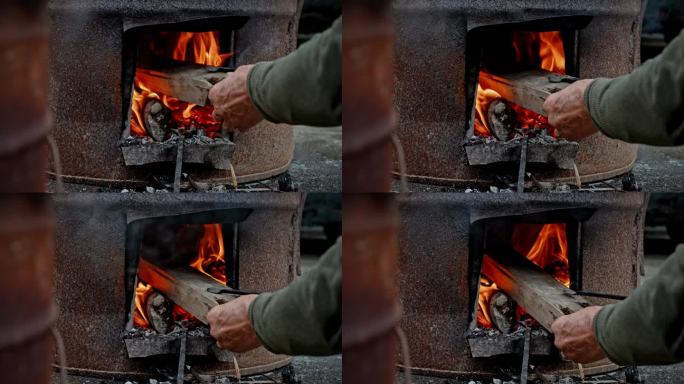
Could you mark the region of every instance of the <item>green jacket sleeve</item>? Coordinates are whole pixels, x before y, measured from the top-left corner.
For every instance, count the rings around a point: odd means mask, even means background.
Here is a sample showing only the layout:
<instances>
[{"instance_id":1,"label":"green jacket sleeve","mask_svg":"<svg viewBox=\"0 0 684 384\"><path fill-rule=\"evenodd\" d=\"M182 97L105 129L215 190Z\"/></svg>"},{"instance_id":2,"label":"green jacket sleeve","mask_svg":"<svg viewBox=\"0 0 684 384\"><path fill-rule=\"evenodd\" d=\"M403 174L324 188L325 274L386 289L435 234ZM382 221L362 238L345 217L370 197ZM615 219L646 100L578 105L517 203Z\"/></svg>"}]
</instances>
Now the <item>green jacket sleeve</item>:
<instances>
[{"instance_id":1,"label":"green jacket sleeve","mask_svg":"<svg viewBox=\"0 0 684 384\"><path fill-rule=\"evenodd\" d=\"M264 118L272 122L316 126L334 126L341 125L341 50L342 19L338 18L328 30L315 36L292 53L275 61L258 63L250 72L248 79L248 86L251 99Z\"/></svg>"},{"instance_id":2,"label":"green jacket sleeve","mask_svg":"<svg viewBox=\"0 0 684 384\"><path fill-rule=\"evenodd\" d=\"M601 346L610 360L621 365L648 364L669 364L684 360L684 245L680 245L673 255L669 257L655 276L649 279L626 299L620 303L606 306L599 311L594 320L595 333Z\"/></svg>"},{"instance_id":3,"label":"green jacket sleeve","mask_svg":"<svg viewBox=\"0 0 684 384\"><path fill-rule=\"evenodd\" d=\"M630 74L613 79L597 79L590 84L585 93L585 104L591 117L600 130L606 135L623 141L653 145L684 145L684 32L667 46L660 56L646 62Z\"/></svg>"},{"instance_id":4,"label":"green jacket sleeve","mask_svg":"<svg viewBox=\"0 0 684 384\"><path fill-rule=\"evenodd\" d=\"M257 335L267 349L274 353L290 355L329 355L341 353L341 241L339 241L327 251L313 269L305 273L287 287L274 293L261 294L250 306L249 311L250 322Z\"/></svg>"}]
</instances>

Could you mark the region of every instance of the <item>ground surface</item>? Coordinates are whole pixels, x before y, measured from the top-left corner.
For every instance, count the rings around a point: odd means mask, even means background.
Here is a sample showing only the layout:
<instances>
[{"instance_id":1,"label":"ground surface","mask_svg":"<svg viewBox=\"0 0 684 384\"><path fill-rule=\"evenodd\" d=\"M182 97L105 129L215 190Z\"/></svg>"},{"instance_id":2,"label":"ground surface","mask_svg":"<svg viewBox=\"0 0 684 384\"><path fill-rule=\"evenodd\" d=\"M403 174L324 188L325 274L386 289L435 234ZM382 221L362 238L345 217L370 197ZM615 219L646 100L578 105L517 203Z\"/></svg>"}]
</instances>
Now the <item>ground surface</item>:
<instances>
[{"instance_id":1,"label":"ground surface","mask_svg":"<svg viewBox=\"0 0 684 384\"><path fill-rule=\"evenodd\" d=\"M684 192L684 147L664 147L640 146L636 163L632 171L639 188L647 192ZM469 192L477 189L488 192L488 188L477 188L473 186L447 186L416 183L408 183L410 192ZM605 182L593 183L584 187L588 192L609 189L622 189L622 177L618 177ZM559 188L549 192L567 192L572 189L568 188ZM392 190L399 191L401 186L395 179Z\"/></svg>"},{"instance_id":2,"label":"ground surface","mask_svg":"<svg viewBox=\"0 0 684 384\"><path fill-rule=\"evenodd\" d=\"M292 364L298 379L301 380L301 384L334 384L342 382L342 357L338 355L329 357L296 357ZM156 382L149 380L112 380L79 376L69 376L69 384L147 384ZM258 382L263 383L271 383L276 384L281 382L280 375L259 375L251 377L243 378L242 383ZM216 382L222 384L237 383L236 380L227 379L225 380ZM58 375L54 373L53 378L53 384L61 384ZM188 381L185 383L201 383L196 381ZM157 381L157 384L167 383L163 381ZM175 380L170 382L175 384Z\"/></svg>"},{"instance_id":3,"label":"ground surface","mask_svg":"<svg viewBox=\"0 0 684 384\"><path fill-rule=\"evenodd\" d=\"M290 186L297 190L307 192L341 192L342 184L342 127L326 128L320 128L301 126L294 126L295 138L295 147L293 160L289 172L291 180ZM122 192L124 188L111 188L98 186L65 183L65 192ZM257 183L252 183L240 187L245 189L272 190L279 190L280 175ZM168 192L169 189L156 189L160 187L156 185L145 188L125 189L132 192ZM228 190L225 185L212 186L209 190L213 192L223 192ZM51 193L56 191L54 180L49 180L48 189ZM189 187L188 192L195 192L196 189Z\"/></svg>"}]
</instances>

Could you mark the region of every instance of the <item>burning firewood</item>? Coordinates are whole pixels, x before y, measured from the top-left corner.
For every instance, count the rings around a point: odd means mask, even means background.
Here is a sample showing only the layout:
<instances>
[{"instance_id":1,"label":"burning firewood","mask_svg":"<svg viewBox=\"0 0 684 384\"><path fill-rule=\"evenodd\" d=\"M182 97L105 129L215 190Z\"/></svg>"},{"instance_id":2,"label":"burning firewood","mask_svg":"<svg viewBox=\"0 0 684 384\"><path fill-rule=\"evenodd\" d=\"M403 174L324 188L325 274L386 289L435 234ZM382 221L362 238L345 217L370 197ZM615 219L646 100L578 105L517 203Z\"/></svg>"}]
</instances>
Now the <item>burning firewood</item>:
<instances>
[{"instance_id":1,"label":"burning firewood","mask_svg":"<svg viewBox=\"0 0 684 384\"><path fill-rule=\"evenodd\" d=\"M499 99L490 103L487 113L487 116L490 130L493 136L500 140L504 141L508 140L511 134L514 130L516 121L515 112L505 101Z\"/></svg>"},{"instance_id":2,"label":"burning firewood","mask_svg":"<svg viewBox=\"0 0 684 384\"><path fill-rule=\"evenodd\" d=\"M479 77L480 85L485 89L490 89L496 92L504 99L543 116L547 116L542 107L545 101L550 95L563 89L576 80L574 77L563 75L540 69L508 74L495 74L484 71L481 71Z\"/></svg>"},{"instance_id":3,"label":"burning firewood","mask_svg":"<svg viewBox=\"0 0 684 384\"><path fill-rule=\"evenodd\" d=\"M512 331L515 324L515 303L509 296L502 292L496 292L491 298L489 303L491 320L494 326L504 334L508 334Z\"/></svg>"},{"instance_id":4,"label":"burning firewood","mask_svg":"<svg viewBox=\"0 0 684 384\"><path fill-rule=\"evenodd\" d=\"M544 328L551 332L551 324L559 317L573 313L591 305L587 301L580 297L573 291L563 285L529 260L511 248L500 244L498 244L487 249L488 256L483 257L482 274L495 283L498 287L506 293Z\"/></svg>"},{"instance_id":5,"label":"burning firewood","mask_svg":"<svg viewBox=\"0 0 684 384\"><path fill-rule=\"evenodd\" d=\"M212 308L220 304L226 303L238 297L238 295L230 294L215 294L210 291L221 291L227 287L219 283L213 279L189 268L164 268L140 259L138 271L140 278L147 282L158 291L162 293L176 304L194 316L204 324L208 324L206 315Z\"/></svg>"},{"instance_id":6,"label":"burning firewood","mask_svg":"<svg viewBox=\"0 0 684 384\"><path fill-rule=\"evenodd\" d=\"M219 72L208 67L193 65L189 65L182 67L178 67L167 69L159 69L151 70L138 68L136 72L136 78L141 82L150 86L155 92L193 104L201 106L205 106L209 104L208 94L213 85L225 78L225 73Z\"/></svg>"},{"instance_id":7,"label":"burning firewood","mask_svg":"<svg viewBox=\"0 0 684 384\"><path fill-rule=\"evenodd\" d=\"M147 299L145 309L150 326L160 334L164 334L168 333L174 329L174 322L172 314L173 304L158 292L153 292Z\"/></svg>"},{"instance_id":8,"label":"burning firewood","mask_svg":"<svg viewBox=\"0 0 684 384\"><path fill-rule=\"evenodd\" d=\"M170 131L172 127L172 122L169 110L165 108L161 102L157 100L152 100L146 103L143 114L144 114L144 118L145 128L149 136L158 141L164 141L167 135Z\"/></svg>"}]
</instances>

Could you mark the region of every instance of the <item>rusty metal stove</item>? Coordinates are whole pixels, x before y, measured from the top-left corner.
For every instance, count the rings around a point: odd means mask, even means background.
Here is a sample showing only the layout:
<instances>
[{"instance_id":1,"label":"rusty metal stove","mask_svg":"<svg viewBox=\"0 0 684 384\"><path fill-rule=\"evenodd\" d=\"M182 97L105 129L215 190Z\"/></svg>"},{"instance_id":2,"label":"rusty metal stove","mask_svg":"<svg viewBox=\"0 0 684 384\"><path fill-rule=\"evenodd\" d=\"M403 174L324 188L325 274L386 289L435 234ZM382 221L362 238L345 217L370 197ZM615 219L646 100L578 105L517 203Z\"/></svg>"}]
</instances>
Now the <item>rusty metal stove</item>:
<instances>
[{"instance_id":1,"label":"rusty metal stove","mask_svg":"<svg viewBox=\"0 0 684 384\"><path fill-rule=\"evenodd\" d=\"M117 186L141 185L160 169L137 165L153 160L175 162L176 145L169 148L153 144L140 149L137 142L126 142L131 110L131 93L136 65L136 52L141 34L162 31L215 31L230 30L230 49L237 53L230 61L230 67L279 58L295 49L298 21L302 0L272 1L208 1L199 3L190 1L132 3L125 1L87 2L72 0L58 0L49 3L52 33L50 71L50 102L55 120L54 136L60 152L64 179L71 182ZM231 148L228 143L214 143L218 148L206 148L195 140L185 145L188 163L206 163L200 165L190 164L187 171L197 181L224 182L231 180L227 165L213 160L213 151L232 152L231 160L239 183L268 178L286 171L293 157L294 139L291 127L262 122L254 129L231 138L235 145ZM212 157L209 161L188 157L187 152L196 157ZM124 162L123 150L133 161ZM50 173L54 173L54 164L51 160Z\"/></svg>"},{"instance_id":2,"label":"rusty metal stove","mask_svg":"<svg viewBox=\"0 0 684 384\"><path fill-rule=\"evenodd\" d=\"M521 335L485 337L476 328L480 267L483 255L483 234L488 227L495 228L504 222L567 223L571 289L603 294L626 295L638 285L643 266L643 225L646 197L640 193L562 194L446 194L420 194L400 197L401 230L400 237L399 285L404 313L402 326L408 337L414 371L424 374L469 377L490 377L503 371L520 373L520 358L523 348ZM576 366L561 360L547 335L537 331L532 337L530 364L534 364L536 373L563 375L578 374ZM584 365L584 374L593 374L615 369L613 364ZM611 300L586 297L593 304L606 304Z\"/></svg>"},{"instance_id":3,"label":"rusty metal stove","mask_svg":"<svg viewBox=\"0 0 684 384\"><path fill-rule=\"evenodd\" d=\"M542 1L528 0L520 2L451 0L435 2L419 1L399 1L394 4L397 27L396 58L396 103L400 118L398 134L404 146L408 178L415 181L439 184L466 185L489 183L499 174L513 174L505 164L518 162L523 145L519 142L501 143L471 143L474 99L483 52L499 38L513 31L558 31L563 35L567 74L583 78L613 77L630 72L639 62L640 21L643 8L642 0L632 0L617 2L606 0L584 1ZM579 142L579 149L574 143L560 142L547 143L543 140L529 143L527 163L538 162L530 170L537 180L566 181L574 180L573 161L583 182L606 179L625 173L631 169L636 159L636 146L616 141L600 135L595 135Z\"/></svg>"},{"instance_id":4,"label":"rusty metal stove","mask_svg":"<svg viewBox=\"0 0 684 384\"><path fill-rule=\"evenodd\" d=\"M140 352L140 344L130 338L130 331L134 291L141 229L161 219L171 219L183 224L222 223L226 233L235 231L224 239L228 251L226 259L232 262L230 279L234 284L239 279L239 289L262 292L276 290L285 286L299 273L299 226L303 196L298 193L279 194L183 195L159 194L153 201L142 194L70 194L55 197L56 219L56 296L60 311L58 326L64 337L70 372L92 376L144 377L155 373L158 368L168 368L170 372L175 372L178 360L178 341L172 335L140 341L158 343L155 348L141 351L156 356L148 358L128 358ZM187 346L187 362L198 374L233 374L233 360L209 351L214 343L205 335L192 336L189 331ZM261 348L236 356L243 376L268 371L290 364L291 357L275 355Z\"/></svg>"}]
</instances>

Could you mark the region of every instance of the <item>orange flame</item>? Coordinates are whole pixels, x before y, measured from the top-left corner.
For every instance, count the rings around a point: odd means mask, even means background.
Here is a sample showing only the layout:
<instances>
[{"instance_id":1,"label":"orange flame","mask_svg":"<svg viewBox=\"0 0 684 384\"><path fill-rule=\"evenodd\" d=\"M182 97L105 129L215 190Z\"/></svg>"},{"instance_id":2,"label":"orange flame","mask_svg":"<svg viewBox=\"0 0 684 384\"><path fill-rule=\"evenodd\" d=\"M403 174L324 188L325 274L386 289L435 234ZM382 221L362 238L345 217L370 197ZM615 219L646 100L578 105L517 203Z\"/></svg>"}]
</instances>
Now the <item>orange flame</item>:
<instances>
[{"instance_id":1,"label":"orange flame","mask_svg":"<svg viewBox=\"0 0 684 384\"><path fill-rule=\"evenodd\" d=\"M210 277L220 283L225 285L227 281L225 270L225 261L224 244L221 224L208 224L204 226L204 232L203 236L200 240L197 252L197 257L190 263L190 267ZM133 322L135 327L145 329L150 328L150 324L146 314L145 307L147 300L154 290L151 286L139 280L136 287L135 300L135 308ZM175 321L187 320L191 321L195 319L194 316L177 305L173 305L172 316Z\"/></svg>"},{"instance_id":2,"label":"orange flame","mask_svg":"<svg viewBox=\"0 0 684 384\"><path fill-rule=\"evenodd\" d=\"M539 38L539 55L541 59L541 68L555 73L565 74L565 54L562 36L559 31L551 31L547 32L541 32L538 34Z\"/></svg>"},{"instance_id":3,"label":"orange flame","mask_svg":"<svg viewBox=\"0 0 684 384\"><path fill-rule=\"evenodd\" d=\"M517 32L513 34L512 46L515 52L515 61L512 65L527 63L532 63L542 69L556 73L565 74L565 54L562 36L559 31L549 31L547 32ZM492 136L488 123L486 112L489 105L493 100L501 96L491 89L482 89L478 83L476 98L476 118L474 124L474 133L479 136L488 137ZM516 126L523 130L538 127L547 130L551 135L555 135L555 131L546 117L511 103L509 103L516 113Z\"/></svg>"},{"instance_id":4,"label":"orange flame","mask_svg":"<svg viewBox=\"0 0 684 384\"><path fill-rule=\"evenodd\" d=\"M491 136L488 123L487 112L490 103L495 100L501 98L501 95L492 89L483 89L478 83L476 98L476 114L477 114L474 126L474 130L477 135L484 136Z\"/></svg>"},{"instance_id":5,"label":"orange flame","mask_svg":"<svg viewBox=\"0 0 684 384\"><path fill-rule=\"evenodd\" d=\"M200 242L197 258L190 264L191 267L224 285L226 284L225 263L224 245L222 233L222 228L221 224L208 224L204 226L205 230L204 234Z\"/></svg>"},{"instance_id":6,"label":"orange flame","mask_svg":"<svg viewBox=\"0 0 684 384\"><path fill-rule=\"evenodd\" d=\"M478 301L477 323L480 328L492 328L493 325L489 308L489 304L492 296L499 290L495 283L491 282L485 277L481 275L480 282Z\"/></svg>"},{"instance_id":7,"label":"orange flame","mask_svg":"<svg viewBox=\"0 0 684 384\"><path fill-rule=\"evenodd\" d=\"M145 129L143 111L146 103L152 100L160 100L165 107L171 111L171 120L180 127L188 127L193 126L204 129L209 137L217 137L222 125L212 118L213 106L202 107L154 92L154 84L143 84L136 75L134 81L134 87L132 99L132 110L130 123L132 135L143 137L147 135ZM203 65L220 66L224 64L227 59L231 57L232 53L220 53L219 32L181 32L173 36L177 38L173 52L168 53L173 60Z\"/></svg>"},{"instance_id":8,"label":"orange flame","mask_svg":"<svg viewBox=\"0 0 684 384\"><path fill-rule=\"evenodd\" d=\"M549 273L557 280L568 288L570 286L569 265L566 229L566 224L562 223L554 223L541 226L533 224L518 224L514 230L513 239L514 239L513 246L518 252L525 254L527 258L535 264ZM535 241L530 246L530 234L538 234L531 239Z\"/></svg>"},{"instance_id":9,"label":"orange flame","mask_svg":"<svg viewBox=\"0 0 684 384\"><path fill-rule=\"evenodd\" d=\"M520 223L515 226L512 237L512 244L513 248L553 277L566 287L570 286L568 247L565 223L553 223L541 225ZM499 290L493 282L490 287L489 280L481 275L478 302L477 325L482 328L492 328L489 306L489 299ZM525 314L524 309L520 308L516 313L517 321Z\"/></svg>"},{"instance_id":10,"label":"orange flame","mask_svg":"<svg viewBox=\"0 0 684 384\"><path fill-rule=\"evenodd\" d=\"M149 285L139 280L135 290L135 299L134 326L140 328L149 328L149 320L147 319L146 312L144 308L149 297L153 292L153 288Z\"/></svg>"}]
</instances>

